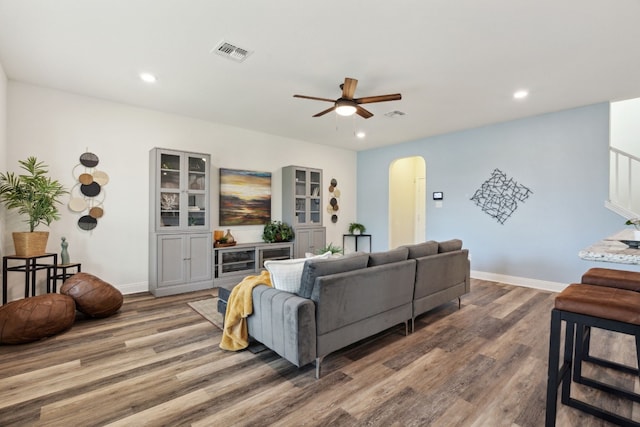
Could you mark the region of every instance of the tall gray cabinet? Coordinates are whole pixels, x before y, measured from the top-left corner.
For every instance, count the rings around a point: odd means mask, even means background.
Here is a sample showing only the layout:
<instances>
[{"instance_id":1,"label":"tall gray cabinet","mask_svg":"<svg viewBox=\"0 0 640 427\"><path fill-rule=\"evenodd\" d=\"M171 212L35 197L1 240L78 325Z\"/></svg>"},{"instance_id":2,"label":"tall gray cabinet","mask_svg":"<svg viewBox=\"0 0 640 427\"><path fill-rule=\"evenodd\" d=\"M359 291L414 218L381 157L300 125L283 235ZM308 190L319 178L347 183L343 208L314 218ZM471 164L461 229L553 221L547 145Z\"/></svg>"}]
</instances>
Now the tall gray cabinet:
<instances>
[{"instance_id":1,"label":"tall gray cabinet","mask_svg":"<svg viewBox=\"0 0 640 427\"><path fill-rule=\"evenodd\" d=\"M323 211L322 213L323 199L322 169L318 169L296 166L287 166L282 169L282 195L283 207L282 211L283 221L291 225L294 229L295 236L294 241L294 258L304 258L306 252L316 253L326 246L326 229L322 225Z\"/></svg>"},{"instance_id":2,"label":"tall gray cabinet","mask_svg":"<svg viewBox=\"0 0 640 427\"><path fill-rule=\"evenodd\" d=\"M212 236L210 220L210 155L204 154L155 148L150 151L150 190L149 275L149 289L156 297L204 289L213 288L212 261Z\"/></svg>"}]
</instances>

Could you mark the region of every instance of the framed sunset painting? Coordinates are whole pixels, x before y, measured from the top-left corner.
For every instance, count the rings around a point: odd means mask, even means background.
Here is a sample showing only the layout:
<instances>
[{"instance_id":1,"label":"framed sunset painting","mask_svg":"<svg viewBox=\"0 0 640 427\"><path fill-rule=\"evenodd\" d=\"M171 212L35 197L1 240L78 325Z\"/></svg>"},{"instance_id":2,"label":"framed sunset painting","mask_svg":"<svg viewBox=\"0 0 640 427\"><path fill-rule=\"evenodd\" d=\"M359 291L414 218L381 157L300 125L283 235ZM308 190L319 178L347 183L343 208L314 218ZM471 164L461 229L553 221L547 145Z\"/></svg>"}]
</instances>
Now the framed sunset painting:
<instances>
[{"instance_id":1,"label":"framed sunset painting","mask_svg":"<svg viewBox=\"0 0 640 427\"><path fill-rule=\"evenodd\" d=\"M247 225L262 225L271 221L271 172L265 172L229 169L220 168L220 188L219 221L220 226Z\"/></svg>"}]
</instances>

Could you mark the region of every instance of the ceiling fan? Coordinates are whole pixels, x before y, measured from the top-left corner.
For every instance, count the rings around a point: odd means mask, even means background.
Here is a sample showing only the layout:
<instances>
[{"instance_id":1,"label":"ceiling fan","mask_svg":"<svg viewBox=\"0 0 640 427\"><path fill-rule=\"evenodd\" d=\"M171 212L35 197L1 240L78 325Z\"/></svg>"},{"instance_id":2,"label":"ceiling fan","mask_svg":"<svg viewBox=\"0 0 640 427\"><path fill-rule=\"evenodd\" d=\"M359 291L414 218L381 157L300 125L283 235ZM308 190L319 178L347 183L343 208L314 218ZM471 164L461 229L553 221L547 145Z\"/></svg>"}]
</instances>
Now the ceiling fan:
<instances>
[{"instance_id":1,"label":"ceiling fan","mask_svg":"<svg viewBox=\"0 0 640 427\"><path fill-rule=\"evenodd\" d=\"M359 98L354 98L354 96L358 80L346 77L344 83L339 86L342 90L342 96L336 100L332 99L293 94L294 97L308 99L331 102L335 104L331 107L312 116L319 117L335 110L338 115L349 116L355 113L366 119L373 117L372 113L360 106L362 104L399 100L401 99L401 93L365 97Z\"/></svg>"}]
</instances>

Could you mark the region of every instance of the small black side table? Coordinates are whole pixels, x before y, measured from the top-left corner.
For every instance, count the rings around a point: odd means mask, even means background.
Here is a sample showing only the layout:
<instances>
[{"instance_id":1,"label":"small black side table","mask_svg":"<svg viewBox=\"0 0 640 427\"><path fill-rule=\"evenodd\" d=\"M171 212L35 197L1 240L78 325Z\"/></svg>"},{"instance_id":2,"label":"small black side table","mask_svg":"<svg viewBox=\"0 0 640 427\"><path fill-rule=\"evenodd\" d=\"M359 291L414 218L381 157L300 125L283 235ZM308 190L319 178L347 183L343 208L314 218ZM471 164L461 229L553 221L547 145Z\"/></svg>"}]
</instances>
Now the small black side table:
<instances>
[{"instance_id":1,"label":"small black side table","mask_svg":"<svg viewBox=\"0 0 640 427\"><path fill-rule=\"evenodd\" d=\"M15 255L3 256L3 278L2 301L3 306L7 300L7 273L13 271L25 273L25 298L29 297L29 285L31 285L31 295L35 297L36 291L36 274L38 270L49 269L52 265L55 266L58 258L56 253L46 253L41 255L31 256L19 256ZM53 264L46 264L38 262L39 259L51 257L53 258ZM22 264L10 267L8 264L9 260L22 262Z\"/></svg>"},{"instance_id":2,"label":"small black side table","mask_svg":"<svg viewBox=\"0 0 640 427\"><path fill-rule=\"evenodd\" d=\"M76 273L81 272L81 263L68 263L70 264L49 265L47 273L47 293L50 293L52 289L55 294L57 291L57 281L61 280L63 284L65 280L70 277ZM76 270L71 272L67 272L70 269ZM61 271L61 273L57 272Z\"/></svg>"},{"instance_id":3,"label":"small black side table","mask_svg":"<svg viewBox=\"0 0 640 427\"><path fill-rule=\"evenodd\" d=\"M353 244L349 247L355 247L354 251L358 253L358 250L365 252L371 252L371 234L343 234L343 252L347 255L346 246L347 242L352 242Z\"/></svg>"}]
</instances>

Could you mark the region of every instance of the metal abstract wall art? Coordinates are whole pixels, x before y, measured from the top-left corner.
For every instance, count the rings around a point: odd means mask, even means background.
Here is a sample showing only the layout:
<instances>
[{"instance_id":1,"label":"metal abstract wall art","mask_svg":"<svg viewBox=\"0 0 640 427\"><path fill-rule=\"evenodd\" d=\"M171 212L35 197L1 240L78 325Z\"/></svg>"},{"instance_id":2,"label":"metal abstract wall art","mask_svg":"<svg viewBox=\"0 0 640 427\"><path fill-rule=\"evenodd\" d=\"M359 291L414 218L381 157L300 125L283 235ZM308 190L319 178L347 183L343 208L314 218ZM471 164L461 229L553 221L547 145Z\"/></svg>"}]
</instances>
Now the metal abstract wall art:
<instances>
[{"instance_id":1,"label":"metal abstract wall art","mask_svg":"<svg viewBox=\"0 0 640 427\"><path fill-rule=\"evenodd\" d=\"M106 197L104 187L109 181L109 176L106 172L95 169L99 162L98 156L90 152L84 152L79 159L80 163L74 167L72 173L77 182L71 190L68 206L71 211L81 214L77 224L80 229L87 231L93 230L97 225L98 220L104 215L104 211L103 204Z\"/></svg>"},{"instance_id":2,"label":"metal abstract wall art","mask_svg":"<svg viewBox=\"0 0 640 427\"><path fill-rule=\"evenodd\" d=\"M509 218L518 207L518 202L524 202L533 193L530 189L518 183L498 169L495 169L489 179L483 183L470 200L471 200L487 214L502 224Z\"/></svg>"}]
</instances>

